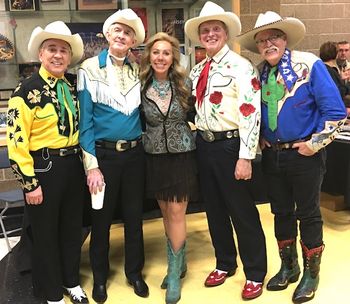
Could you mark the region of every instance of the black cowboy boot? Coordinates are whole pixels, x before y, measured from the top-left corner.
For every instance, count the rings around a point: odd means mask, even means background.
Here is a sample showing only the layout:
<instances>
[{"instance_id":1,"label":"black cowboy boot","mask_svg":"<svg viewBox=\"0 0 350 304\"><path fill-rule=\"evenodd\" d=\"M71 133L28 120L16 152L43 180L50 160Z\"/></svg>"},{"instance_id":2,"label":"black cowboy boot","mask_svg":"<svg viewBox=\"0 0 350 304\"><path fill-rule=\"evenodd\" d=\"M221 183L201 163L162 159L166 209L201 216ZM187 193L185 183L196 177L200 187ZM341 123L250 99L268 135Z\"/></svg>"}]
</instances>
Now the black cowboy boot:
<instances>
[{"instance_id":1,"label":"black cowboy boot","mask_svg":"<svg viewBox=\"0 0 350 304\"><path fill-rule=\"evenodd\" d=\"M302 250L303 251L304 269L303 276L294 293L292 299L294 303L302 303L310 300L314 298L315 292L317 289L319 281L319 275L321 259L322 253L324 249L324 245L315 248L309 249L301 242Z\"/></svg>"},{"instance_id":2,"label":"black cowboy boot","mask_svg":"<svg viewBox=\"0 0 350 304\"><path fill-rule=\"evenodd\" d=\"M281 260L281 267L277 274L269 280L267 286L267 290L276 291L286 289L289 283L292 283L297 281L299 277L300 273L300 268L298 263L298 259L296 247L296 241L297 240L293 239L288 240L278 241L279 252Z\"/></svg>"}]
</instances>

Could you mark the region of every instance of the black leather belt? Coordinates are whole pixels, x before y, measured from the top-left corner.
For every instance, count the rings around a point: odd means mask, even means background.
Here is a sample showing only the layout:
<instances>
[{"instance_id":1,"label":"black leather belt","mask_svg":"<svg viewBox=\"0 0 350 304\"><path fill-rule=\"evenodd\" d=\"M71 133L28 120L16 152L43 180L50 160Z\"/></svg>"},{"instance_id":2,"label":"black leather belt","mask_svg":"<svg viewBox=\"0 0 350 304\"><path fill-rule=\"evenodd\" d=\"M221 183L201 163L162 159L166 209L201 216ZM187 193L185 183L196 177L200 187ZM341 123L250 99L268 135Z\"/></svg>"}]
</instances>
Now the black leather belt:
<instances>
[{"instance_id":1,"label":"black leather belt","mask_svg":"<svg viewBox=\"0 0 350 304\"><path fill-rule=\"evenodd\" d=\"M233 130L232 130L217 132L215 132L207 130L203 131L201 130L197 130L197 131L205 141L209 142L213 142L213 141L229 139L234 138L238 138L239 136L239 130L237 129Z\"/></svg>"},{"instance_id":2,"label":"black leather belt","mask_svg":"<svg viewBox=\"0 0 350 304\"><path fill-rule=\"evenodd\" d=\"M65 156L77 154L81 152L81 149L79 145L75 145L77 146L73 146L64 148L55 149L47 148L43 148L39 150L35 151L31 151L31 154L34 155L49 155L65 157Z\"/></svg>"},{"instance_id":3,"label":"black leather belt","mask_svg":"<svg viewBox=\"0 0 350 304\"><path fill-rule=\"evenodd\" d=\"M137 138L139 139L131 140L119 140L115 142L108 141L102 140L96 141L96 147L114 150L121 152L131 149L135 147L141 142L141 138Z\"/></svg>"},{"instance_id":4,"label":"black leather belt","mask_svg":"<svg viewBox=\"0 0 350 304\"><path fill-rule=\"evenodd\" d=\"M292 149L292 147L295 142L288 142L284 143L281 143L271 144L271 148L276 151L284 150L288 149Z\"/></svg>"},{"instance_id":5,"label":"black leather belt","mask_svg":"<svg viewBox=\"0 0 350 304\"><path fill-rule=\"evenodd\" d=\"M294 143L303 142L304 142L310 139L311 137L312 136L308 136L308 137L301 139L293 141L281 143L271 143L271 148L276 151L279 151L289 149L296 149L292 147Z\"/></svg>"}]
</instances>

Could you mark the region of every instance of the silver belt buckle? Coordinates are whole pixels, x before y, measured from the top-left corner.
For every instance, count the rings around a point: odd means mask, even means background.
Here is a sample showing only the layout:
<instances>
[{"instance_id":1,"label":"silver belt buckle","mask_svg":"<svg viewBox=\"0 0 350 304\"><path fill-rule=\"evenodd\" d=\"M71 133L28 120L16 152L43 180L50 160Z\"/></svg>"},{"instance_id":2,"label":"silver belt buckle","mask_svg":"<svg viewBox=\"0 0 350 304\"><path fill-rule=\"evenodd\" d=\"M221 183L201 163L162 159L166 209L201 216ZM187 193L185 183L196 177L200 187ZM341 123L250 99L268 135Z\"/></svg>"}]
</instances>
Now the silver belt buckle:
<instances>
[{"instance_id":1,"label":"silver belt buckle","mask_svg":"<svg viewBox=\"0 0 350 304\"><path fill-rule=\"evenodd\" d=\"M122 152L126 150L125 148L122 148L122 144L124 144L128 142L125 140L119 140L116 142L116 146L115 147L117 151Z\"/></svg>"},{"instance_id":2,"label":"silver belt buckle","mask_svg":"<svg viewBox=\"0 0 350 304\"><path fill-rule=\"evenodd\" d=\"M203 132L203 139L208 142L213 142L215 140L215 136L214 136L213 132L209 131L210 130L206 130L204 131Z\"/></svg>"}]
</instances>

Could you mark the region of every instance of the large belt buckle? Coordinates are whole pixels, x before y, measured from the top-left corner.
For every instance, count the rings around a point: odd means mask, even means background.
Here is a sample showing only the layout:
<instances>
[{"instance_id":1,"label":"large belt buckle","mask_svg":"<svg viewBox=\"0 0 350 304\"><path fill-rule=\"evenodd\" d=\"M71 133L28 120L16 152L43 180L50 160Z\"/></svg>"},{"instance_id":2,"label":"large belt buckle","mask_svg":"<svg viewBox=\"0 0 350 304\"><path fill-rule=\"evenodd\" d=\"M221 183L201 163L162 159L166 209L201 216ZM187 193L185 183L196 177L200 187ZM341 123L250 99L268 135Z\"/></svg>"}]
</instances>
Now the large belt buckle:
<instances>
[{"instance_id":1,"label":"large belt buckle","mask_svg":"<svg viewBox=\"0 0 350 304\"><path fill-rule=\"evenodd\" d=\"M126 150L126 148L122 148L122 144L124 144L128 142L125 140L118 140L116 143L116 150L120 152L122 152Z\"/></svg>"},{"instance_id":2,"label":"large belt buckle","mask_svg":"<svg viewBox=\"0 0 350 304\"><path fill-rule=\"evenodd\" d=\"M206 130L204 131L203 132L203 139L208 142L213 142L215 140L215 136L214 136L213 132L209 131L211 130Z\"/></svg>"}]
</instances>

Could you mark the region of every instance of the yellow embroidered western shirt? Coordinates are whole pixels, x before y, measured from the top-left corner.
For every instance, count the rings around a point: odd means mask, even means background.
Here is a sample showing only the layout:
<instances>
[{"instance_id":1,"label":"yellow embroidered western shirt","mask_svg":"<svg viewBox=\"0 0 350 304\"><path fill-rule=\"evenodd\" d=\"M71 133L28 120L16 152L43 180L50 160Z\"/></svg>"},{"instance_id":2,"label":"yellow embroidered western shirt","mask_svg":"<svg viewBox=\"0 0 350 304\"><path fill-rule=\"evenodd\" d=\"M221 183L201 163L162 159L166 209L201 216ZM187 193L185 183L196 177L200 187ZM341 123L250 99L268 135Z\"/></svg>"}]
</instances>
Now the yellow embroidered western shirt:
<instances>
[{"instance_id":1,"label":"yellow embroidered western shirt","mask_svg":"<svg viewBox=\"0 0 350 304\"><path fill-rule=\"evenodd\" d=\"M77 111L75 117L69 109L65 96L65 106L64 113L61 114L61 108L57 97L56 88L58 79L41 67L38 73L34 73L31 77L26 79L18 85L9 101L7 117L7 142L9 154L9 158L16 177L20 182L25 192L29 192L35 190L39 185L39 181L35 174L33 158L29 152L36 151L45 147L55 149L73 146L78 144L78 138L79 134L78 130L79 114L75 88L67 79L68 75L62 78L68 85L73 101L73 105ZM63 115L64 119L59 118Z\"/></svg>"}]
</instances>

